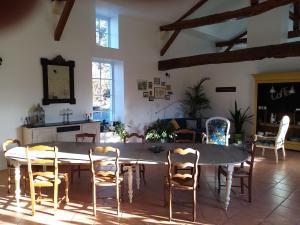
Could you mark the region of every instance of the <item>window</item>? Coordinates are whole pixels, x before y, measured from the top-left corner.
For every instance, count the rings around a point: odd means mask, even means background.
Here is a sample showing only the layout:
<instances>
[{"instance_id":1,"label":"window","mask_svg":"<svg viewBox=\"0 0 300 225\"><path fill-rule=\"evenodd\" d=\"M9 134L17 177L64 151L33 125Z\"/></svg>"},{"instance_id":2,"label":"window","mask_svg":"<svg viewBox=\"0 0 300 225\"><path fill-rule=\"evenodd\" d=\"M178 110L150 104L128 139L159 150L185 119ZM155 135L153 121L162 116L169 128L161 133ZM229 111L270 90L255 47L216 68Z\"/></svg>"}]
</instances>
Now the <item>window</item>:
<instances>
[{"instance_id":1,"label":"window","mask_svg":"<svg viewBox=\"0 0 300 225\"><path fill-rule=\"evenodd\" d=\"M109 121L113 121L114 115L113 116L114 108L114 93L113 88L114 70L113 63L107 62L92 62L92 74L93 96L93 119L98 121L103 120Z\"/></svg>"},{"instance_id":2,"label":"window","mask_svg":"<svg viewBox=\"0 0 300 225\"><path fill-rule=\"evenodd\" d=\"M112 17L110 18L98 15L97 14L96 21L96 44L100 46L110 48L114 48L118 49L119 48L118 27L118 17Z\"/></svg>"}]
</instances>

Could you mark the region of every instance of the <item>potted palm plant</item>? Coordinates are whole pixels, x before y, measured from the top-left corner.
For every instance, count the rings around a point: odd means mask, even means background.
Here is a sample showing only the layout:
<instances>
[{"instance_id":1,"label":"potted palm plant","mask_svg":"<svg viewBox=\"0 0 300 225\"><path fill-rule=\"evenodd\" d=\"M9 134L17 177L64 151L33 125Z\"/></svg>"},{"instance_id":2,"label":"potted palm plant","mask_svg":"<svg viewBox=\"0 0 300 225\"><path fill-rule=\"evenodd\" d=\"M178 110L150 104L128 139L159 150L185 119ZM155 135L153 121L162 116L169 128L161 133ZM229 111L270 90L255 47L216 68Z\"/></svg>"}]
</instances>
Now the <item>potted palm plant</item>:
<instances>
[{"instance_id":1,"label":"potted palm plant","mask_svg":"<svg viewBox=\"0 0 300 225\"><path fill-rule=\"evenodd\" d=\"M201 116L201 112L202 110L210 108L209 100L206 95L203 87L203 83L211 78L205 77L203 77L195 86L191 87L188 87L188 91L187 89L184 94L184 98L181 102L183 109L187 115L188 114L191 117L199 117Z\"/></svg>"},{"instance_id":2,"label":"potted palm plant","mask_svg":"<svg viewBox=\"0 0 300 225\"><path fill-rule=\"evenodd\" d=\"M229 111L231 116L230 121L233 122L235 128L235 132L234 139L236 143L240 143L242 140L243 132L243 128L244 124L251 121L253 117L253 115L248 113L250 108L248 106L244 111L240 108L238 108L236 99L235 101L235 106L234 111Z\"/></svg>"}]
</instances>

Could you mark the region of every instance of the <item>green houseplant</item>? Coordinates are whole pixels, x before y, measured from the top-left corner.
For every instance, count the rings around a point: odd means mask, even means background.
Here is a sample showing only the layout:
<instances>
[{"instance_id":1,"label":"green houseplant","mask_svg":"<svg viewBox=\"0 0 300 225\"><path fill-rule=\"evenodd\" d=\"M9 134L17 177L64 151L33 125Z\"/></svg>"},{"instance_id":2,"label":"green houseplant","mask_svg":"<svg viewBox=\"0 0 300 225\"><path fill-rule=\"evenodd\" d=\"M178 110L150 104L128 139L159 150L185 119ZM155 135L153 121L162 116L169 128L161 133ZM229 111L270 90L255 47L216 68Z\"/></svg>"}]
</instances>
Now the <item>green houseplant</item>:
<instances>
[{"instance_id":1,"label":"green houseplant","mask_svg":"<svg viewBox=\"0 0 300 225\"><path fill-rule=\"evenodd\" d=\"M203 87L203 83L208 80L210 80L211 79L207 77L203 77L197 84L192 87L188 87L184 94L184 98L181 102L184 112L190 116L191 117L198 117L202 110L210 108L209 100L206 95Z\"/></svg>"},{"instance_id":2,"label":"green houseplant","mask_svg":"<svg viewBox=\"0 0 300 225\"><path fill-rule=\"evenodd\" d=\"M242 139L243 132L243 128L244 124L251 121L253 117L253 115L248 113L250 108L248 106L244 111L240 108L238 108L236 99L235 101L235 106L234 111L229 111L231 116L230 120L234 123L235 131L235 142L240 142Z\"/></svg>"},{"instance_id":3,"label":"green houseplant","mask_svg":"<svg viewBox=\"0 0 300 225\"><path fill-rule=\"evenodd\" d=\"M174 133L174 129L172 126L168 121L164 120L159 120L158 118L158 120L152 123L147 129L145 133L145 137L147 141L152 142L171 142L173 139L175 135Z\"/></svg>"},{"instance_id":4,"label":"green houseplant","mask_svg":"<svg viewBox=\"0 0 300 225\"><path fill-rule=\"evenodd\" d=\"M115 131L120 137L122 141L123 141L128 134L128 133L125 129L125 124L120 121L116 121L114 127Z\"/></svg>"}]
</instances>

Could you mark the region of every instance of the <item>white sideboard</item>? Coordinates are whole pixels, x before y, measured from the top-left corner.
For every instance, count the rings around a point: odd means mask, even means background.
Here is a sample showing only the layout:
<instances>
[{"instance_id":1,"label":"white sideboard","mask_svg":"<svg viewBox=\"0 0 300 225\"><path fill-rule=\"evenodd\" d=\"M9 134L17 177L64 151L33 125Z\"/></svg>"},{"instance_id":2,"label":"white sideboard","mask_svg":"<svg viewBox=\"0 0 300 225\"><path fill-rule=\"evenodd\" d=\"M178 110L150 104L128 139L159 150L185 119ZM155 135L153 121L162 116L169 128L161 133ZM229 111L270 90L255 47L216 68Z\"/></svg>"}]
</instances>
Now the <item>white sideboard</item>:
<instances>
[{"instance_id":1,"label":"white sideboard","mask_svg":"<svg viewBox=\"0 0 300 225\"><path fill-rule=\"evenodd\" d=\"M72 142L76 141L75 138L75 134L80 133L96 133L96 142L99 143L100 141L100 122L90 121L77 121L66 124L62 123L45 124L44 126L26 127L22 127L23 140L23 144L28 144L44 142L62 141L65 142Z\"/></svg>"}]
</instances>

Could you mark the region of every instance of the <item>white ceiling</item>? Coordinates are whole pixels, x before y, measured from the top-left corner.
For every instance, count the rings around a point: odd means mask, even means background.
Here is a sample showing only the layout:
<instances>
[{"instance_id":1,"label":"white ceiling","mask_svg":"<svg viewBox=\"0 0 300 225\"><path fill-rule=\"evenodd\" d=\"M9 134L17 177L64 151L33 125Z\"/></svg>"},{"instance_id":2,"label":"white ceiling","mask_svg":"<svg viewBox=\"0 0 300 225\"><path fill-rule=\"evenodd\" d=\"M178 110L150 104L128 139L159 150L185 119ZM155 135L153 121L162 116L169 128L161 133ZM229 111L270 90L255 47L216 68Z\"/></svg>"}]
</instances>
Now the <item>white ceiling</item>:
<instances>
[{"instance_id":1,"label":"white ceiling","mask_svg":"<svg viewBox=\"0 0 300 225\"><path fill-rule=\"evenodd\" d=\"M96 0L96 11L101 14L106 16L119 15L123 15L141 18L152 21L158 24L158 26L174 22L200 0ZM206 35L210 39L215 41L228 40L248 29L247 28L247 19L240 20L234 20L212 25L195 28L194 30ZM250 5L250 0L210 0L188 18L191 19L218 13L235 10L241 8L246 7Z\"/></svg>"}]
</instances>

